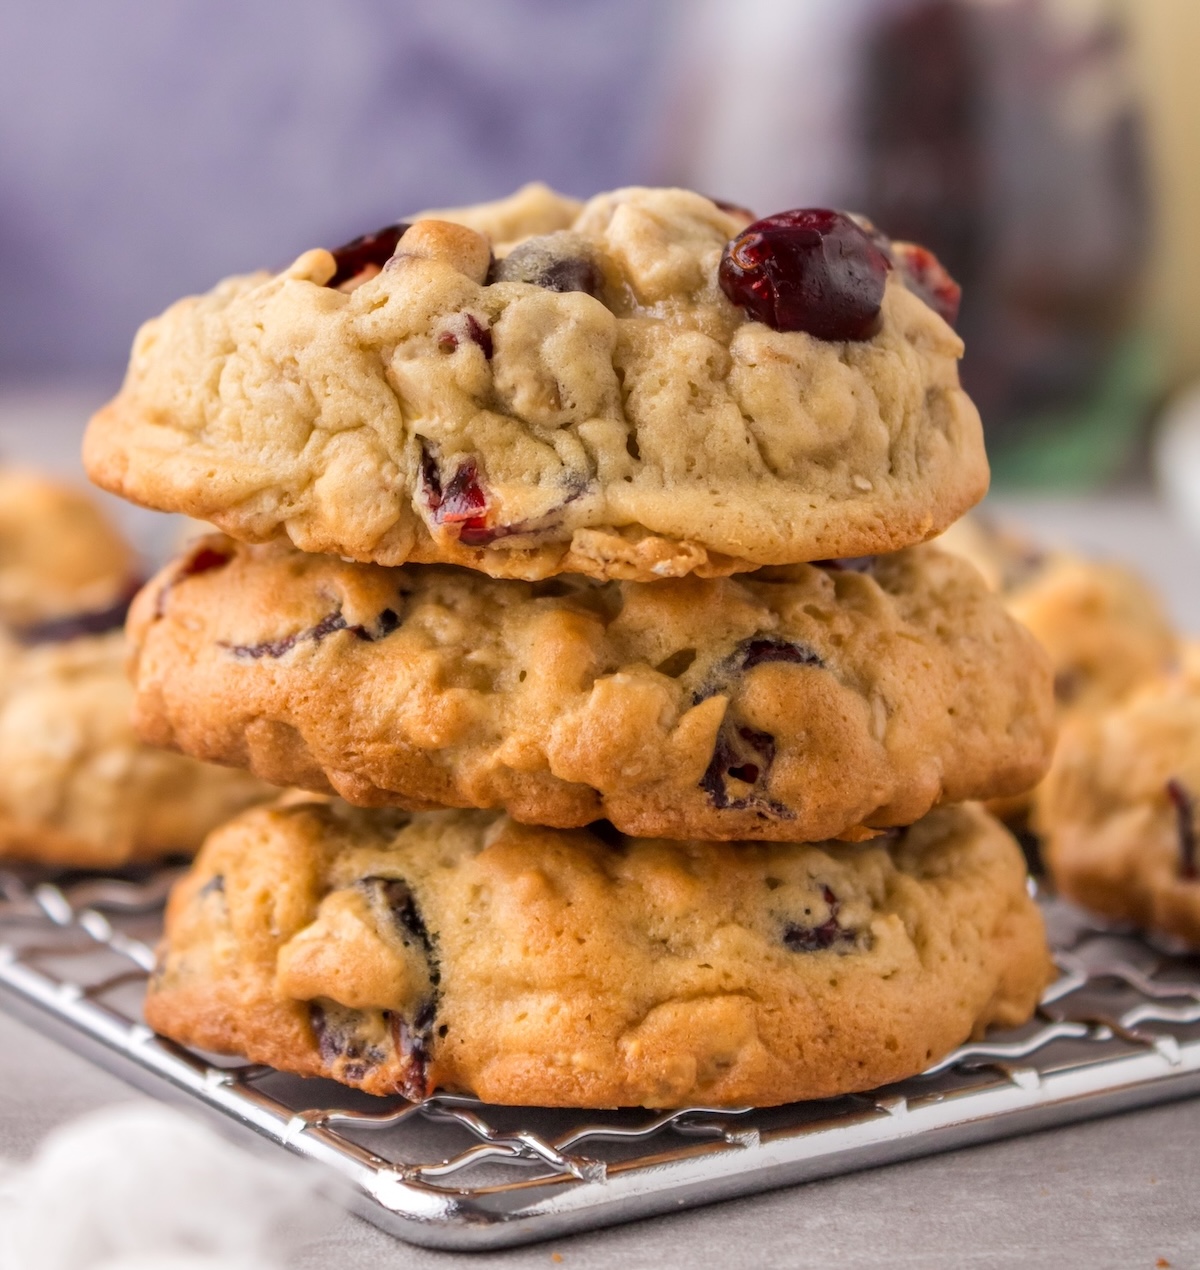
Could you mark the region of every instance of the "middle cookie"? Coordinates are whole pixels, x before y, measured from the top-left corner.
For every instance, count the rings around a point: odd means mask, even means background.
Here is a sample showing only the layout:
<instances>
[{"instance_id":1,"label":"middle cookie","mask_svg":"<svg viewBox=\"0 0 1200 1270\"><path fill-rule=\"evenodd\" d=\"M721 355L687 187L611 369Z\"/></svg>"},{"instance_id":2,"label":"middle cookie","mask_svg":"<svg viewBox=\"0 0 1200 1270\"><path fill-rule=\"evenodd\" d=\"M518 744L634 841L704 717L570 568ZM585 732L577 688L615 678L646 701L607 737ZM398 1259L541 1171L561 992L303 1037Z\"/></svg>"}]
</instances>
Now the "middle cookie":
<instances>
[{"instance_id":1,"label":"middle cookie","mask_svg":"<svg viewBox=\"0 0 1200 1270\"><path fill-rule=\"evenodd\" d=\"M1054 731L1051 673L1045 655L967 563L927 546L865 560L772 568L733 578L600 583L568 575L534 583L500 580L448 566L378 567L301 553L284 546L247 547L219 536L202 539L143 590L130 613L137 728L145 740L208 760L248 768L268 781L339 794L358 805L502 808L517 820L565 829L607 817L626 835L815 841L912 823L938 803L1016 794L1039 781L1049 761Z\"/></svg>"}]
</instances>

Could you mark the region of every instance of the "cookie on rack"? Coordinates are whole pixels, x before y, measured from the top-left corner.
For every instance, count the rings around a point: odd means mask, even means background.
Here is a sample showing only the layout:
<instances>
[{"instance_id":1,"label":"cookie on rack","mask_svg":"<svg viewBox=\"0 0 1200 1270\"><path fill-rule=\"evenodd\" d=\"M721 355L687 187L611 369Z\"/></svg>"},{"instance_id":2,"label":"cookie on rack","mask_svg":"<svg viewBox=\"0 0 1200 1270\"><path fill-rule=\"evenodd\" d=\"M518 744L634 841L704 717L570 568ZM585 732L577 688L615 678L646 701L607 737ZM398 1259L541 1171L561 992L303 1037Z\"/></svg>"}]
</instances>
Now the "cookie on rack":
<instances>
[{"instance_id":1,"label":"cookie on rack","mask_svg":"<svg viewBox=\"0 0 1200 1270\"><path fill-rule=\"evenodd\" d=\"M1190 648L1182 672L1158 680L1120 706L1076 719L1065 729L1052 772L1035 796L1034 822L1044 839L1042 856L1058 891L1101 915L1175 937L1200 949L1200 806L1200 651Z\"/></svg>"},{"instance_id":2,"label":"cookie on rack","mask_svg":"<svg viewBox=\"0 0 1200 1270\"><path fill-rule=\"evenodd\" d=\"M1020 534L980 517L967 517L938 539L938 545L970 560L1002 596L1011 613L1031 630L1049 655L1055 671L1055 695L1063 714L1106 708L1128 697L1135 689L1172 669L1179 657L1179 641L1153 588L1135 571L1119 563L1096 560L1062 549L1045 550Z\"/></svg>"},{"instance_id":3,"label":"cookie on rack","mask_svg":"<svg viewBox=\"0 0 1200 1270\"><path fill-rule=\"evenodd\" d=\"M958 382L962 343L952 328L959 290L928 251L897 242L841 213L815 209L763 219L684 190L629 188L579 203L530 186L498 204L424 215L330 251L311 250L282 272L230 278L205 295L180 301L138 333L124 387L89 425L83 455L93 481L131 501L200 518L249 543L287 536L299 549L388 565L421 562L461 564L498 576L535 580L562 572L632 580L721 575L758 566L884 552L921 542L945 528L984 495L988 474L978 414Z\"/></svg>"},{"instance_id":4,"label":"cookie on rack","mask_svg":"<svg viewBox=\"0 0 1200 1270\"><path fill-rule=\"evenodd\" d=\"M144 745L135 737L130 720L133 694L126 675L122 624L136 584L137 558L89 497L35 473L0 470L0 859L22 859L55 866L106 868L141 859L194 852L210 829L265 796L264 787L246 773L218 769Z\"/></svg>"},{"instance_id":5,"label":"cookie on rack","mask_svg":"<svg viewBox=\"0 0 1200 1270\"><path fill-rule=\"evenodd\" d=\"M523 822L573 828L606 817L626 833L677 838L820 840L910 823L939 803L1017 793L1037 782L1049 762L1054 729L1050 669L1033 640L963 561L926 545L871 559L788 566L727 578L604 583L564 576L538 583L498 580L456 567L413 565L391 569L301 553L281 543L251 548L218 536L199 541L144 589L129 618L137 726L144 739L206 760L248 767L267 781L339 794L360 805L498 807Z\"/></svg>"},{"instance_id":6,"label":"cookie on rack","mask_svg":"<svg viewBox=\"0 0 1200 1270\"><path fill-rule=\"evenodd\" d=\"M607 826L569 832L520 825L496 813L368 811L291 796L274 807L255 810L215 832L170 899L164 943L145 1007L149 1024L175 1041L386 1094L420 1098L439 1088L468 1092L494 1103L582 1107L776 1104L865 1090L918 1073L990 1024L1017 1025L1029 1018L1052 971L1040 915L1027 892L1021 852L1006 831L977 806L941 809L908 829L869 843L781 844L682 842L624 838Z\"/></svg>"},{"instance_id":7,"label":"cookie on rack","mask_svg":"<svg viewBox=\"0 0 1200 1270\"><path fill-rule=\"evenodd\" d=\"M62 619L77 619L89 613L93 624L101 627L113 613L123 611L138 583L138 561L129 546L90 496L70 485L21 468L0 468L0 625L36 636Z\"/></svg>"}]
</instances>

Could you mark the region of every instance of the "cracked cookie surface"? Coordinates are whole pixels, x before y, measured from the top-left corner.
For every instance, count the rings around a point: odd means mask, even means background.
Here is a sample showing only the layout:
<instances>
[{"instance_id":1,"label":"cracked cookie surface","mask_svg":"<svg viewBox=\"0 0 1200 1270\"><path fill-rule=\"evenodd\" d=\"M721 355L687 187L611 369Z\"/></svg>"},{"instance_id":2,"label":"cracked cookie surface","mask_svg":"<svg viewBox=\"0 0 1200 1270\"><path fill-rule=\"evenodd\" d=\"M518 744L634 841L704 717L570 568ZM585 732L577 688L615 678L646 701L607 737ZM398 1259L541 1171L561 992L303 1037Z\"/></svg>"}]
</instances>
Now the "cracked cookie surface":
<instances>
[{"instance_id":1,"label":"cracked cookie surface","mask_svg":"<svg viewBox=\"0 0 1200 1270\"><path fill-rule=\"evenodd\" d=\"M1193 647L1181 672L1161 678L1121 705L1073 720L1064 730L1051 774L1036 793L1033 822L1043 837L1043 857L1058 891L1100 914L1172 936L1200 949L1200 858L1197 851L1200 814L1200 656Z\"/></svg>"},{"instance_id":2,"label":"cracked cookie surface","mask_svg":"<svg viewBox=\"0 0 1200 1270\"><path fill-rule=\"evenodd\" d=\"M683 578L649 584L560 577L536 583L492 579L455 567L413 565L391 569L301 553L281 544L250 547L216 536L200 541L145 588L130 614L136 726L146 740L212 761L247 767L271 782L337 793L360 805L499 807L524 822L571 828L605 817L625 832L679 838L817 840L910 823L939 802L1017 793L1041 778L1053 744L1053 703L1046 659L968 564L926 545L877 559L782 567L724 579Z\"/></svg>"},{"instance_id":3,"label":"cracked cookie surface","mask_svg":"<svg viewBox=\"0 0 1200 1270\"><path fill-rule=\"evenodd\" d=\"M614 833L525 827L491 813L367 811L290 797L218 829L171 897L164 943L145 1009L149 1024L176 1041L309 1075L329 1076L373 1093L420 1097L438 1088L466 1091L496 1103L591 1107L773 1104L863 1090L917 1073L989 1024L1016 1025L1028 1018L1052 972L1040 914L1027 894L1022 856L1008 833L978 807L945 808L885 840L860 844L731 844L628 839Z\"/></svg>"},{"instance_id":4,"label":"cracked cookie surface","mask_svg":"<svg viewBox=\"0 0 1200 1270\"><path fill-rule=\"evenodd\" d=\"M958 382L959 336L919 295L911 272L889 265L875 334L834 341L753 321L720 288L719 262L748 219L686 190L632 188L601 195L583 205L531 186L501 203L426 216L338 251L312 250L283 272L228 279L206 295L184 299L139 331L122 392L91 421L85 441L85 464L96 483L135 502L204 519L245 542L286 536L300 549L390 565L412 561L462 564L497 576L536 579L560 572L645 580L894 550L932 537L980 499L988 480L979 418Z\"/></svg>"}]
</instances>

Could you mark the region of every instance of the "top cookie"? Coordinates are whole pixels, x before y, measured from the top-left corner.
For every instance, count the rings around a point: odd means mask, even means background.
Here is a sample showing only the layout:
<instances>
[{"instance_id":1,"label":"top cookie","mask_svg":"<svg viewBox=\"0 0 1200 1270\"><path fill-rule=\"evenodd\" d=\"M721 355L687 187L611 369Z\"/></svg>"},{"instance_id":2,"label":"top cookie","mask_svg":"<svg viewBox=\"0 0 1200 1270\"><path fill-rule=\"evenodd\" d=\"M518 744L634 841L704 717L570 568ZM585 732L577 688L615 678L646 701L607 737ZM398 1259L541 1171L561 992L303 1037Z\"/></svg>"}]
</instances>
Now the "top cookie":
<instances>
[{"instance_id":1,"label":"top cookie","mask_svg":"<svg viewBox=\"0 0 1200 1270\"><path fill-rule=\"evenodd\" d=\"M248 542L287 536L300 549L391 565L413 561L464 564L495 576L536 579L564 571L638 581L891 551L936 535L983 496L988 477L978 414L957 382L962 343L949 324L957 290L930 255L835 213L786 214L747 228L748 214L683 190L632 188L598 196L583 205L531 186L502 203L427 216L339 249L309 251L282 273L232 278L203 296L183 300L141 328L123 390L89 425L84 461L95 482L138 503L199 517Z\"/></svg>"}]
</instances>

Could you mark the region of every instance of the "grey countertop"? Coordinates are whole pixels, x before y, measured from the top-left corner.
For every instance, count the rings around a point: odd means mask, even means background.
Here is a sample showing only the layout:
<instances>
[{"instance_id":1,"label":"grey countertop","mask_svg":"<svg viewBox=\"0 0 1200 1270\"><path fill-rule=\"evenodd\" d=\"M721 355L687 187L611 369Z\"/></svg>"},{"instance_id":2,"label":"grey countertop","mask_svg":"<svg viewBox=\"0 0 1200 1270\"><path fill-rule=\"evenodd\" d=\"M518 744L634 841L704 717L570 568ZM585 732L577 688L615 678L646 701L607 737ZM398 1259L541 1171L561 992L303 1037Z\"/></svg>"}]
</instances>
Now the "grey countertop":
<instances>
[{"instance_id":1,"label":"grey countertop","mask_svg":"<svg viewBox=\"0 0 1200 1270\"><path fill-rule=\"evenodd\" d=\"M503 1253L454 1255L407 1247L346 1214L294 1264L300 1270L467 1265L596 1267L811 1266L827 1270L881 1266L1000 1266L1113 1267L1200 1267L1200 1099L898 1165ZM993 511L1047 538L1136 563L1160 586L1182 628L1200 634L1200 550L1146 494L1082 499L994 500ZM96 1106L143 1098L115 1078L7 1016L0 1015L0 1157L24 1158L50 1129ZM91 393L0 396L0 456L77 473L77 437ZM148 554L170 538L149 514L121 511L128 527Z\"/></svg>"}]
</instances>

